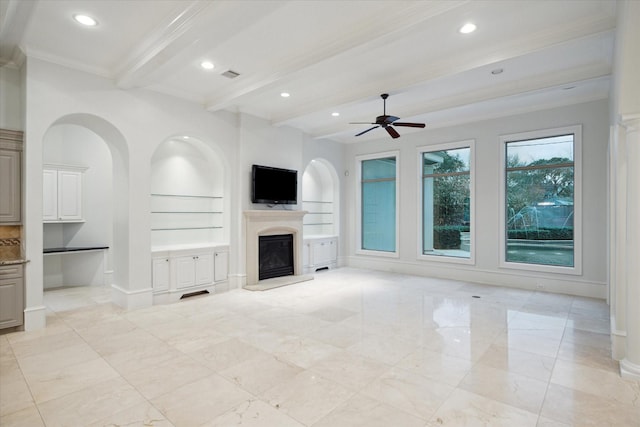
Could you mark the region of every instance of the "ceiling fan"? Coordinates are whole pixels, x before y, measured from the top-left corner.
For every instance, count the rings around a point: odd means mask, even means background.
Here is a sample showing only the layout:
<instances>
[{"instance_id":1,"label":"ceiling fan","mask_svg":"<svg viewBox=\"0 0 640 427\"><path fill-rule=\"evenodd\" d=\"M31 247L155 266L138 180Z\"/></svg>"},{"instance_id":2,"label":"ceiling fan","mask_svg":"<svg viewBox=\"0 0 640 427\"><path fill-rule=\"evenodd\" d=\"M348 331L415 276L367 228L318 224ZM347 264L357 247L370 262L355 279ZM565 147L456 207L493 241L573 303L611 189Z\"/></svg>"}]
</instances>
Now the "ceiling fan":
<instances>
[{"instance_id":1,"label":"ceiling fan","mask_svg":"<svg viewBox=\"0 0 640 427\"><path fill-rule=\"evenodd\" d=\"M388 115L386 115L386 100L389 95L385 93L380 95L383 100L383 115L377 116L375 122L371 123L367 122L352 122L349 124L369 124L376 125L355 135L356 137L364 134L376 128L381 127L387 131L392 138L399 138L400 134L392 126L398 126L420 128L424 128L426 124L422 123L398 122L399 117Z\"/></svg>"}]
</instances>

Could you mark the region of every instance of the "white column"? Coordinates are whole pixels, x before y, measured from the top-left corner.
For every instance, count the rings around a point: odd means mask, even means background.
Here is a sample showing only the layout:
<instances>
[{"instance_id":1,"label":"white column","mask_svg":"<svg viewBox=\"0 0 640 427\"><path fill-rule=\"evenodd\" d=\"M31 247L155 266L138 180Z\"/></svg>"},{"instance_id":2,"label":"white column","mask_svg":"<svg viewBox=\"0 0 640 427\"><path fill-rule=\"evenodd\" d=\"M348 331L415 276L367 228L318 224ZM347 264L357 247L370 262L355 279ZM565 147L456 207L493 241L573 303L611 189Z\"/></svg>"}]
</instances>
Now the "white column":
<instances>
[{"instance_id":1,"label":"white column","mask_svg":"<svg viewBox=\"0 0 640 427\"><path fill-rule=\"evenodd\" d=\"M626 131L626 151L628 163L636 166L627 169L627 203L626 246L626 326L627 332L625 357L620 362L621 375L627 378L640 379L640 113L629 116L623 116L621 122Z\"/></svg>"},{"instance_id":2,"label":"white column","mask_svg":"<svg viewBox=\"0 0 640 427\"><path fill-rule=\"evenodd\" d=\"M617 124L613 126L610 153L611 158L610 169L610 201L611 205L610 218L612 226L610 232L612 237L610 248L610 276L611 296L610 300L611 310L611 331L612 357L616 360L621 360L625 356L626 324L626 224L627 213L626 209L627 187L627 156L625 146L626 130L621 126Z\"/></svg>"}]
</instances>

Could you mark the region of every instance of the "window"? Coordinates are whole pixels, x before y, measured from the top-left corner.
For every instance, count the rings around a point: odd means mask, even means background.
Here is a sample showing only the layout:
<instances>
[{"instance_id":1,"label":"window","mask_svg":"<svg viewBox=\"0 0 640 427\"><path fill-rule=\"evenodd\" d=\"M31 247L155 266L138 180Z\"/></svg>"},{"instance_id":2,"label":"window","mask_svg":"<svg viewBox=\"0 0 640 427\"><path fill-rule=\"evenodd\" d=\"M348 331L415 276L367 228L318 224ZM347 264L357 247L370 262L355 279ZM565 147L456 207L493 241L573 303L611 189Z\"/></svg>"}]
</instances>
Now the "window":
<instances>
[{"instance_id":1,"label":"window","mask_svg":"<svg viewBox=\"0 0 640 427\"><path fill-rule=\"evenodd\" d=\"M359 178L360 188L358 193L360 210L359 233L361 240L359 246L360 252L371 251L395 255L397 246L397 193L398 183L396 178L398 165L397 155L393 153L386 153L373 156L358 157L359 167Z\"/></svg>"},{"instance_id":2,"label":"window","mask_svg":"<svg viewBox=\"0 0 640 427\"><path fill-rule=\"evenodd\" d=\"M422 233L420 255L446 257L450 260L454 259L471 260L472 246L471 230L472 224L472 149L473 141L466 141L458 143L419 148L420 172L421 176L420 197L421 202L420 214Z\"/></svg>"},{"instance_id":3,"label":"window","mask_svg":"<svg viewBox=\"0 0 640 427\"><path fill-rule=\"evenodd\" d=\"M578 274L580 270L581 238L580 191L580 147L581 135L580 126L542 132L514 135L503 138L504 146L504 231L503 259L506 263L553 268L567 268Z\"/></svg>"}]
</instances>

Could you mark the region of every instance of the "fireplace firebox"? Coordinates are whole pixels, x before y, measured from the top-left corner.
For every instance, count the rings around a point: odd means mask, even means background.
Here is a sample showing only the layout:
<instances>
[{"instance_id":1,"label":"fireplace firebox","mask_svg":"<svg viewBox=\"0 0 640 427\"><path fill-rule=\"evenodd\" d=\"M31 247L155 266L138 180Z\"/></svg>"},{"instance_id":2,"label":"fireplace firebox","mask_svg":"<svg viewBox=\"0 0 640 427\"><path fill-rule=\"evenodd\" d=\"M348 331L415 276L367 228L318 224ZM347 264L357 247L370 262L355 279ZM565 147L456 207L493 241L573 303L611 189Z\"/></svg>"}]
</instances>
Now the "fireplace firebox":
<instances>
[{"instance_id":1,"label":"fireplace firebox","mask_svg":"<svg viewBox=\"0 0 640 427\"><path fill-rule=\"evenodd\" d=\"M259 236L259 252L258 256L259 274L259 280L292 275L294 274L294 249L293 234L283 234L281 235L273 235Z\"/></svg>"}]
</instances>

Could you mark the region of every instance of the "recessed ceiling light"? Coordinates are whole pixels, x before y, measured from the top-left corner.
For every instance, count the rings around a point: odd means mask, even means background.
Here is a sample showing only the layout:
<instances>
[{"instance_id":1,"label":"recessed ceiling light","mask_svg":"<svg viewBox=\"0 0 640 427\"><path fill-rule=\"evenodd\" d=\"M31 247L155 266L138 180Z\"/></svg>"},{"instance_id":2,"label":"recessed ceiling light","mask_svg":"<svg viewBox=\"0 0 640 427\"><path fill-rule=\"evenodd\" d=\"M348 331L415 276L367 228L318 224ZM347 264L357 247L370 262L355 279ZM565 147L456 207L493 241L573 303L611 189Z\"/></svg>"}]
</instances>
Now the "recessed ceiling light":
<instances>
[{"instance_id":1,"label":"recessed ceiling light","mask_svg":"<svg viewBox=\"0 0 640 427\"><path fill-rule=\"evenodd\" d=\"M496 75L503 73L504 70L502 68L498 68L493 70L492 69L491 74Z\"/></svg>"},{"instance_id":2,"label":"recessed ceiling light","mask_svg":"<svg viewBox=\"0 0 640 427\"><path fill-rule=\"evenodd\" d=\"M202 61L200 65L203 69L207 70L211 70L214 69L214 64L210 61Z\"/></svg>"},{"instance_id":3,"label":"recessed ceiling light","mask_svg":"<svg viewBox=\"0 0 640 427\"><path fill-rule=\"evenodd\" d=\"M91 26L89 27L97 26L97 20L87 15L81 14L75 14L74 16L73 14L73 19L77 22L85 26Z\"/></svg>"},{"instance_id":4,"label":"recessed ceiling light","mask_svg":"<svg viewBox=\"0 0 640 427\"><path fill-rule=\"evenodd\" d=\"M474 32L476 29L477 28L475 24L471 23L465 23L459 30L459 32L463 34L468 34Z\"/></svg>"},{"instance_id":5,"label":"recessed ceiling light","mask_svg":"<svg viewBox=\"0 0 640 427\"><path fill-rule=\"evenodd\" d=\"M290 97L290 94L287 92L282 92L280 95L281 97L286 98Z\"/></svg>"},{"instance_id":6,"label":"recessed ceiling light","mask_svg":"<svg viewBox=\"0 0 640 427\"><path fill-rule=\"evenodd\" d=\"M338 112L332 112L332 114L330 114L334 117L336 117L340 116L340 113Z\"/></svg>"}]
</instances>

